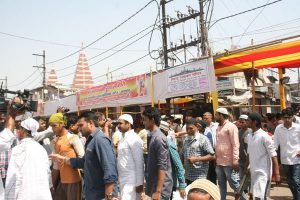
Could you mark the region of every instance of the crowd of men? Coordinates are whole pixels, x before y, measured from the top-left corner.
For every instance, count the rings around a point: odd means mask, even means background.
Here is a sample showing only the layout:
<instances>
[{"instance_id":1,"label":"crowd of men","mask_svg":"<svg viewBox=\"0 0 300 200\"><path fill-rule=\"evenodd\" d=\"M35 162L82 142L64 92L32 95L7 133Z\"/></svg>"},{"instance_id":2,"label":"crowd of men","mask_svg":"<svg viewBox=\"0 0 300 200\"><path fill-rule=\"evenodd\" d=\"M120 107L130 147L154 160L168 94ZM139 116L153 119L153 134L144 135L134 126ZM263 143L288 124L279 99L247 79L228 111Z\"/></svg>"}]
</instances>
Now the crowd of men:
<instances>
[{"instance_id":1,"label":"crowd of men","mask_svg":"<svg viewBox=\"0 0 300 200\"><path fill-rule=\"evenodd\" d=\"M41 117L31 118L9 106L3 129L0 134L0 183L0 199L41 200L79 200L83 199L90 200L106 199L133 200L147 199L158 200L183 199L192 200L225 200L227 195L227 183L232 188L236 199L267 199L272 184L281 182L280 167L282 167L294 199L300 200L300 119L291 108L286 108L277 116L270 114L264 117L257 113L242 113L234 123L227 109L219 107L214 114L208 112L198 117L193 116L193 112L187 112L182 126L182 120L170 116L162 119L159 110L155 108L146 108L141 114L141 119L134 118L128 114L123 114L116 120L107 119L104 115L90 111L84 112L79 116L66 117L64 109L60 108L47 119ZM13 101L19 101L16 97Z\"/></svg>"}]
</instances>

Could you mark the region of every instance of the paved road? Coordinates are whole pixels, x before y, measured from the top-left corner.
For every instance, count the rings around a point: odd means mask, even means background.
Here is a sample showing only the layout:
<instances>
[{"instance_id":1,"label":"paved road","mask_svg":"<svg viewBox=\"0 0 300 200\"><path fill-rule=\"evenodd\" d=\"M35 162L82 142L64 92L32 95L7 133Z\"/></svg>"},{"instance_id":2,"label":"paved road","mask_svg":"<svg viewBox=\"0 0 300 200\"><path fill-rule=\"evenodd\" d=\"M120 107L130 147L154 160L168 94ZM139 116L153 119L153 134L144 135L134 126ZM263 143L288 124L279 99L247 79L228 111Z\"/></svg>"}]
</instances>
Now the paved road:
<instances>
[{"instance_id":1,"label":"paved road","mask_svg":"<svg viewBox=\"0 0 300 200\"><path fill-rule=\"evenodd\" d=\"M273 187L275 188L271 188L270 195L270 200L293 200L292 195L289 189L287 184L286 183L282 183L278 186ZM229 200L234 200L234 196L232 191L228 184L229 189L227 190L231 191L229 193L230 195L226 198Z\"/></svg>"}]
</instances>

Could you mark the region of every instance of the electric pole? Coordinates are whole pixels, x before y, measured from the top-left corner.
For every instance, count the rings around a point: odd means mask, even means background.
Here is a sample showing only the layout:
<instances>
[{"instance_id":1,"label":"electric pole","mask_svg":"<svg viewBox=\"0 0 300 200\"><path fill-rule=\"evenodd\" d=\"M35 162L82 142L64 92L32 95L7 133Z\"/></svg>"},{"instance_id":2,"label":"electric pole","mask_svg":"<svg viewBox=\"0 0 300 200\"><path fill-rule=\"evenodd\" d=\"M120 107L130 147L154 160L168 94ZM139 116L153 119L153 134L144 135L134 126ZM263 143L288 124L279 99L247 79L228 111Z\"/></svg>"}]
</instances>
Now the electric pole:
<instances>
[{"instance_id":1,"label":"electric pole","mask_svg":"<svg viewBox=\"0 0 300 200\"><path fill-rule=\"evenodd\" d=\"M206 56L208 55L207 46L206 28L205 24L204 15L204 0L199 0L200 11L200 15L199 19L200 27L201 45L201 54L202 56Z\"/></svg>"},{"instance_id":2,"label":"electric pole","mask_svg":"<svg viewBox=\"0 0 300 200\"><path fill-rule=\"evenodd\" d=\"M46 55L45 54L45 50L43 50L43 54L42 55L40 54L31 54L35 56L39 56L43 57L43 65L41 66L34 66L32 67L38 68L42 68L43 70L43 84L42 97L43 101L45 101L45 97L44 93L46 88L46 63L45 59Z\"/></svg>"},{"instance_id":3,"label":"electric pole","mask_svg":"<svg viewBox=\"0 0 300 200\"><path fill-rule=\"evenodd\" d=\"M162 12L163 32L162 34L163 38L163 47L164 63L164 67L167 68L169 67L168 62L168 55L167 48L168 50L167 43L167 35L166 18L166 10L165 6L167 2L165 1L167 0L161 0Z\"/></svg>"}]
</instances>

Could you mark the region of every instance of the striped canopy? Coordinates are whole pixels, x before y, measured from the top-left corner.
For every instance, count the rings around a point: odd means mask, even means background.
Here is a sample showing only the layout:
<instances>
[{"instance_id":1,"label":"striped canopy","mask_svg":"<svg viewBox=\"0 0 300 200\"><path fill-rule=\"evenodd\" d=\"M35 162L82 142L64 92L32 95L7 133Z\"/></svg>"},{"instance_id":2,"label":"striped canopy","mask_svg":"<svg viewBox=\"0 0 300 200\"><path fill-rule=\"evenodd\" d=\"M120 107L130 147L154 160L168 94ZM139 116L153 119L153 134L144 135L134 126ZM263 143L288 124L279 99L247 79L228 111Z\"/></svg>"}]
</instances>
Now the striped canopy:
<instances>
[{"instance_id":1,"label":"striped canopy","mask_svg":"<svg viewBox=\"0 0 300 200\"><path fill-rule=\"evenodd\" d=\"M215 72L216 76L224 75L241 71L252 68L252 60L256 69L263 68L296 68L300 67L300 40L297 41L295 41L284 43L282 43L270 46L258 48L255 49L227 55L225 53L223 56L214 58L214 64Z\"/></svg>"}]
</instances>

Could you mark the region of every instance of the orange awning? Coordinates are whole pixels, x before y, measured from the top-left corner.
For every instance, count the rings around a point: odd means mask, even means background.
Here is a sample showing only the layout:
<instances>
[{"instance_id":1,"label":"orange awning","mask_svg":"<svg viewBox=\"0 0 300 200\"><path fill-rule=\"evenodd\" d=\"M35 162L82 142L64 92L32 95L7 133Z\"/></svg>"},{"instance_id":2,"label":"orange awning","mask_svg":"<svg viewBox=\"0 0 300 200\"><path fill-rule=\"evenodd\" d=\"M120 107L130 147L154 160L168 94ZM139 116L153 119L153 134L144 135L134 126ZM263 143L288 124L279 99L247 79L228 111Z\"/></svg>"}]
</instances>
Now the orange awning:
<instances>
[{"instance_id":1,"label":"orange awning","mask_svg":"<svg viewBox=\"0 0 300 200\"><path fill-rule=\"evenodd\" d=\"M223 56L218 58L214 59L214 65L216 77L217 76L238 72L247 69L252 68L252 61L254 61L254 65L256 69L263 68L291 68L300 67L300 40L296 41L282 43L270 46L258 48L253 50L250 50Z\"/></svg>"}]
</instances>

